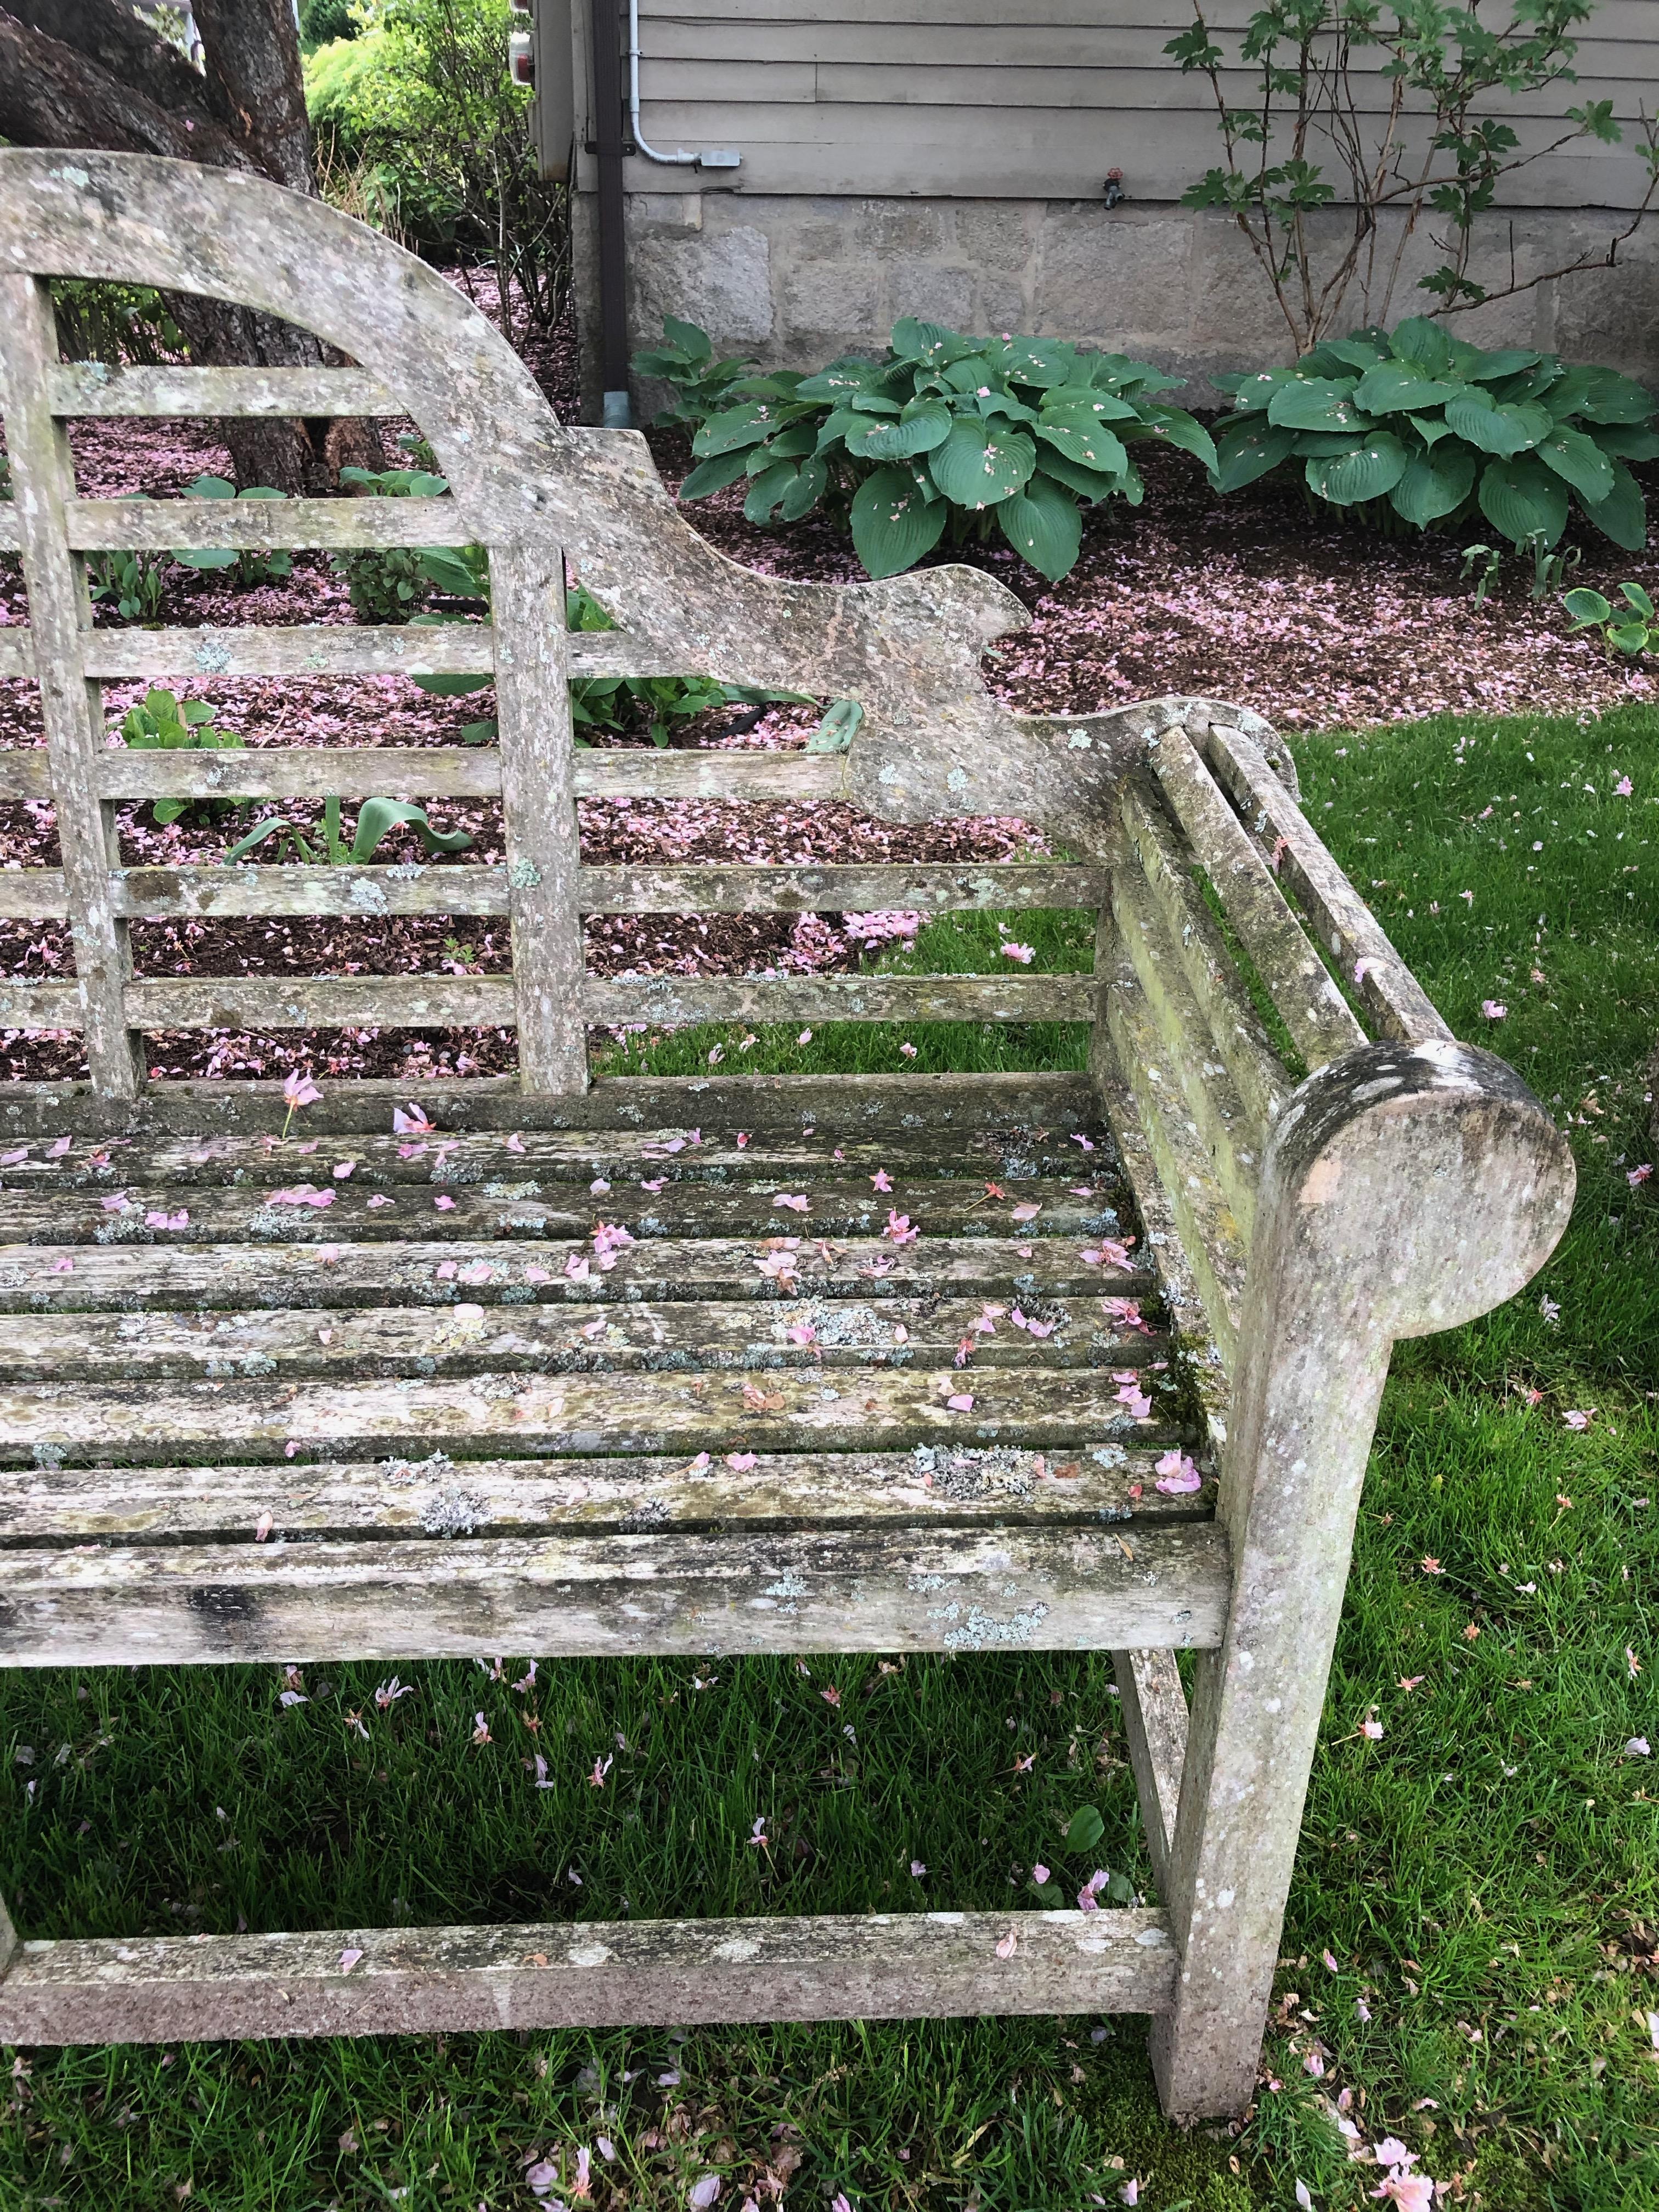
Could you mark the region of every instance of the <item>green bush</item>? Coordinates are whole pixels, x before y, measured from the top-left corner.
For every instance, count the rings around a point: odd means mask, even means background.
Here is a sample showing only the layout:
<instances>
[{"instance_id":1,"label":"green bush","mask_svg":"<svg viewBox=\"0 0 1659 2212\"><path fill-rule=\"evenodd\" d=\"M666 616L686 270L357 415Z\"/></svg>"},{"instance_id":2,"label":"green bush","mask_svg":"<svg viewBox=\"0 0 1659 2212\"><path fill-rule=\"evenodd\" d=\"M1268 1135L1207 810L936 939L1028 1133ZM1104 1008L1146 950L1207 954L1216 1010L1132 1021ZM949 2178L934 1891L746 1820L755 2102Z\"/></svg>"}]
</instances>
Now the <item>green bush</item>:
<instances>
[{"instance_id":1,"label":"green bush","mask_svg":"<svg viewBox=\"0 0 1659 2212\"><path fill-rule=\"evenodd\" d=\"M1189 414L1152 398L1179 383L1144 364L1052 340L977 338L908 318L896 324L883 361L846 356L811 377L790 372L732 379L693 438L696 465L681 488L681 499L696 500L746 477L745 514L757 524L796 521L819 507L849 525L859 558L872 578L908 570L941 542L988 541L994 530L1052 582L1066 574L1079 556L1082 508L1115 495L1139 505L1144 489L1131 447L1157 438L1215 463L1211 438ZM670 343L687 354L690 374L666 367L667 348L637 362L643 373L667 376L678 400L672 419L689 420L698 392L732 364L708 365L712 347L696 326L673 324Z\"/></svg>"},{"instance_id":2,"label":"green bush","mask_svg":"<svg viewBox=\"0 0 1659 2212\"><path fill-rule=\"evenodd\" d=\"M187 701L181 703L171 689L150 688L143 702L129 709L119 725L120 734L127 747L137 750L241 750L245 743L238 732L218 728L212 721L213 708L204 702ZM151 816L156 826L165 826L191 813L211 818L248 805L247 799L228 797L197 799L173 796L159 798L151 802Z\"/></svg>"},{"instance_id":3,"label":"green bush","mask_svg":"<svg viewBox=\"0 0 1659 2212\"><path fill-rule=\"evenodd\" d=\"M354 549L331 556L332 567L346 581L354 614L360 622L373 623L407 623L425 602L431 586L422 567L423 548ZM449 491L447 478L419 469L395 468L379 471L349 465L340 470L341 484L358 485L373 496L439 496Z\"/></svg>"},{"instance_id":4,"label":"green bush","mask_svg":"<svg viewBox=\"0 0 1659 2212\"><path fill-rule=\"evenodd\" d=\"M1645 388L1606 367L1564 365L1558 357L1518 348L1485 352L1427 319L1412 318L1390 332L1369 329L1318 345L1294 366L1212 380L1231 398L1233 412L1217 425L1214 483L1224 492L1236 490L1276 469L1298 462L1315 500L1399 519L1418 530L1461 522L1477 507L1510 544L1555 545L1567 526L1571 499L1613 544L1634 552L1645 544L1645 500L1626 464L1659 455L1659 435L1650 424L1658 403Z\"/></svg>"},{"instance_id":5,"label":"green bush","mask_svg":"<svg viewBox=\"0 0 1659 2212\"><path fill-rule=\"evenodd\" d=\"M507 41L514 17L507 0L357 0L350 11L356 34L317 45L303 61L307 109L319 149L319 175L330 199L372 219L422 252L493 267L502 329L512 341L525 317L544 328L557 321L568 298L569 274L568 200L564 187L543 179L526 123L531 95L507 75ZM324 11L313 9L320 35Z\"/></svg>"}]
</instances>

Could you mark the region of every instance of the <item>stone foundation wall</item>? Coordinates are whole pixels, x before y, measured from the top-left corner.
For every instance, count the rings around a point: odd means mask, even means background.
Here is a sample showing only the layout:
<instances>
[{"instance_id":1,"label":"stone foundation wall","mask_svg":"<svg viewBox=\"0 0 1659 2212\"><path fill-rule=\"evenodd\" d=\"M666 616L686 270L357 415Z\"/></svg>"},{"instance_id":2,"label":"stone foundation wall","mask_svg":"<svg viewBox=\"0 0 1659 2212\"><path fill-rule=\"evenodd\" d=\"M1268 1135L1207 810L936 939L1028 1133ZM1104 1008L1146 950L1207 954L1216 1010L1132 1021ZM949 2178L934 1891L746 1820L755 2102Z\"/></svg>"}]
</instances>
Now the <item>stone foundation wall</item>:
<instances>
[{"instance_id":1,"label":"stone foundation wall","mask_svg":"<svg viewBox=\"0 0 1659 2212\"><path fill-rule=\"evenodd\" d=\"M1128 204L1109 210L1092 201L773 198L713 191L627 198L630 347L636 350L659 336L665 311L703 325L720 351L751 355L766 367L815 368L842 351L881 352L895 319L909 313L963 329L1055 336L1129 353L1189 380L1184 404L1218 404L1207 374L1291 357L1287 330L1249 247L1227 217L1164 204ZM1659 217L1622 248L1618 268L1544 282L1533 290L1455 319L1453 327L1481 343L1516 343L1601 362L1659 385ZM1514 266L1523 279L1601 252L1626 218L1589 211L1528 211L1487 220L1474 270ZM592 196L578 195L574 210L576 294L582 338L584 416L599 420L596 228ZM1407 240L1389 320L1420 309L1415 279L1442 258L1425 237ZM1368 319L1357 289L1343 329ZM635 403L653 410L660 394L635 392Z\"/></svg>"}]
</instances>

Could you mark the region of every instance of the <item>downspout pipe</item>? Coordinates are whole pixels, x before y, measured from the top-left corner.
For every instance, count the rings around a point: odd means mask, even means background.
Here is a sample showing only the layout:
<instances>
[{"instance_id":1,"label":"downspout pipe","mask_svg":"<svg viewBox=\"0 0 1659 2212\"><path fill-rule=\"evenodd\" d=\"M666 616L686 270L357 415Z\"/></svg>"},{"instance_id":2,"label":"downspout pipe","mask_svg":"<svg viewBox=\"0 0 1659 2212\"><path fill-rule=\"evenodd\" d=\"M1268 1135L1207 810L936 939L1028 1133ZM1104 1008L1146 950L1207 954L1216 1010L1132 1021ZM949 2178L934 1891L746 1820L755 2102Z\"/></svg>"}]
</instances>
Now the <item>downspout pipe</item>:
<instances>
[{"instance_id":1,"label":"downspout pipe","mask_svg":"<svg viewBox=\"0 0 1659 2212\"><path fill-rule=\"evenodd\" d=\"M617 0L592 0L591 15L597 179L599 310L603 426L629 428L633 420L629 397L626 293L626 252L623 179L623 105Z\"/></svg>"}]
</instances>

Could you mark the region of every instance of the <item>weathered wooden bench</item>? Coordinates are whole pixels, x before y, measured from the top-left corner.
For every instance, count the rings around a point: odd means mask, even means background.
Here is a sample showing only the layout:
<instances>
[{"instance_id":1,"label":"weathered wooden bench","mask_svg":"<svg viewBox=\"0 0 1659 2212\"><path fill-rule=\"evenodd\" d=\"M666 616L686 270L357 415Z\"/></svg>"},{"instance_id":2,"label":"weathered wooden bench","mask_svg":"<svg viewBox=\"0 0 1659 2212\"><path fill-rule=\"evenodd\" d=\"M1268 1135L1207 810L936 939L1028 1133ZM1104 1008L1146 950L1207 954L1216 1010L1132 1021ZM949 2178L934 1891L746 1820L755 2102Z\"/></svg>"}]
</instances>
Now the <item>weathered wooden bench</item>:
<instances>
[{"instance_id":1,"label":"weathered wooden bench","mask_svg":"<svg viewBox=\"0 0 1659 2212\"><path fill-rule=\"evenodd\" d=\"M0 152L0 374L15 493L0 544L22 552L30 623L0 632L0 673L39 683L47 745L0 751L0 793L55 804L63 867L0 875L0 914L69 921L76 981L0 986L3 1022L82 1031L91 1080L0 1096L0 1657L20 1665L598 1654L1103 1649L1114 1651L1159 1908L21 1942L5 1925L0 2038L21 2043L536 2025L1099 2009L1152 2013L1161 2095L1177 2116L1233 2112L1249 2097L1373 1423L1394 1339L1453 1326L1517 1291L1548 1255L1571 1206L1570 1156L1549 1119L1502 1062L1455 1041L1299 811L1291 761L1254 714L1187 698L1063 720L1010 715L981 681L981 652L1023 615L995 581L957 567L851 588L775 581L729 562L681 522L637 436L560 426L515 356L447 283L328 208L251 179L140 158ZM270 510L81 498L62 425L67 416L408 414L434 446L452 497L289 502L281 534L292 547L482 544L490 553L494 626L198 629L94 625L83 560L97 548L249 547L270 538ZM895 908L1097 910L1094 975L598 980L584 969L582 915ZM191 754L107 749L99 686L109 679L389 672L493 673L501 721L496 747ZM622 794L846 799L889 819L1021 813L1084 861L994 867L584 867L575 799ZM1087 1075L589 1081L588 1025L727 1018L1092 1023ZM258 796L500 794L504 866L127 868L117 830L125 802L230 790ZM392 1134L389 1085L337 1082L284 1144L276 1085L146 1082L146 1030L516 1023L520 1077L422 1090L433 1134ZM281 914L506 915L512 977L133 978L127 934L134 919ZM574 674L690 672L859 700L865 720L842 754L572 750L568 682ZM64 274L207 291L307 326L357 366L309 372L61 364L45 278ZM572 635L562 611L569 559L619 627ZM1196 1655L1190 1717L1173 1654Z\"/></svg>"}]
</instances>

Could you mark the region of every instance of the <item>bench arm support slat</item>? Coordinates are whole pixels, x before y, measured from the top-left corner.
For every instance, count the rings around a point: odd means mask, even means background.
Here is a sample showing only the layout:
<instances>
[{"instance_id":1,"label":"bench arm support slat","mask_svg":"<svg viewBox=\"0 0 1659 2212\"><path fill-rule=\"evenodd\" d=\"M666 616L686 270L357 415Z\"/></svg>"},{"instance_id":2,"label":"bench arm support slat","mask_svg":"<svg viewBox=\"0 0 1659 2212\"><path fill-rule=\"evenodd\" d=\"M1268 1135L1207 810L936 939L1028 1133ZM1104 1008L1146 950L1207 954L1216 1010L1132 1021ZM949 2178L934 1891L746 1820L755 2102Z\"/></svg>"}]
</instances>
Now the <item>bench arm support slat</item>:
<instances>
[{"instance_id":1,"label":"bench arm support slat","mask_svg":"<svg viewBox=\"0 0 1659 2212\"><path fill-rule=\"evenodd\" d=\"M1165 2111L1187 2118L1237 2112L1249 2100L1346 1579L1361 1486L1393 1341L1466 1322L1516 1293L1543 1263L1566 1225L1575 1184L1569 1149L1547 1115L1505 1064L1474 1048L1434 1041L1365 1046L1313 1074L1279 1120L1266 1163L1247 1285L1231 1425L1222 1462L1218 1514L1233 1542L1232 1594L1221 1648L1200 1658L1167 1900L1183 1955L1175 2012L1154 2028L1152 2055ZM1343 1714L1338 1734L1363 1717Z\"/></svg>"}]
</instances>

